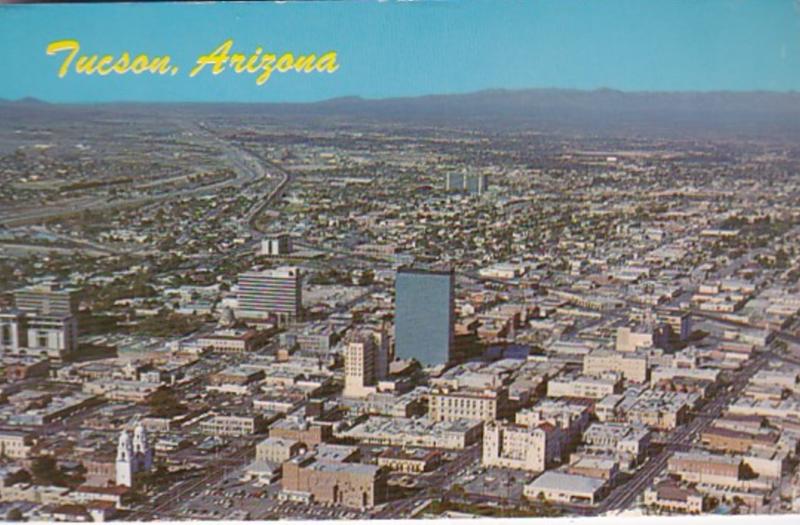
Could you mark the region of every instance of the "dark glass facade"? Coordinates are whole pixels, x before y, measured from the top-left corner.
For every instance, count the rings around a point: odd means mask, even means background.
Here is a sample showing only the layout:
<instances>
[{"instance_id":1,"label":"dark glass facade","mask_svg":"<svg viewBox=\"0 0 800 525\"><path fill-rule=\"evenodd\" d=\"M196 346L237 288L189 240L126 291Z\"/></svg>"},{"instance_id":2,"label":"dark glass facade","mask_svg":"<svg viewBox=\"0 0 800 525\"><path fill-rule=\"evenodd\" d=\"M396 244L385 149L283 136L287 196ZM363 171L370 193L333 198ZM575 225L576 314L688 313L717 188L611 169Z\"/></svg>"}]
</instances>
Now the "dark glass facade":
<instances>
[{"instance_id":1,"label":"dark glass facade","mask_svg":"<svg viewBox=\"0 0 800 525\"><path fill-rule=\"evenodd\" d=\"M450 271L433 271L406 268L398 270L396 278L395 330L396 354L402 359L414 358L424 365L434 365L447 363L451 359L454 340L454 273Z\"/></svg>"}]
</instances>

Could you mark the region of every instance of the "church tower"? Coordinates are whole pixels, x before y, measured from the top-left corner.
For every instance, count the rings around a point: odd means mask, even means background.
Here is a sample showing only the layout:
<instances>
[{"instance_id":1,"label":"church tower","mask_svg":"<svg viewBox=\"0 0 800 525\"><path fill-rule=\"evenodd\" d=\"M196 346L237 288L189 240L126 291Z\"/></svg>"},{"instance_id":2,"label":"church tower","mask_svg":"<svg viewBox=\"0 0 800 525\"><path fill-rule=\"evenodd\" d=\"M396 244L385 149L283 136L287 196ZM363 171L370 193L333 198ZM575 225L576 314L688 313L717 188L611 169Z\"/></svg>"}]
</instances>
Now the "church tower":
<instances>
[{"instance_id":1,"label":"church tower","mask_svg":"<svg viewBox=\"0 0 800 525\"><path fill-rule=\"evenodd\" d=\"M136 461L135 472L141 472L148 471L152 468L153 460L153 452L150 446L145 428L140 422L134 429L133 448L134 458Z\"/></svg>"},{"instance_id":2,"label":"church tower","mask_svg":"<svg viewBox=\"0 0 800 525\"><path fill-rule=\"evenodd\" d=\"M116 462L116 484L120 486L132 487L133 483L134 466L133 457L133 447L129 435L127 431L123 431L119 438Z\"/></svg>"}]
</instances>

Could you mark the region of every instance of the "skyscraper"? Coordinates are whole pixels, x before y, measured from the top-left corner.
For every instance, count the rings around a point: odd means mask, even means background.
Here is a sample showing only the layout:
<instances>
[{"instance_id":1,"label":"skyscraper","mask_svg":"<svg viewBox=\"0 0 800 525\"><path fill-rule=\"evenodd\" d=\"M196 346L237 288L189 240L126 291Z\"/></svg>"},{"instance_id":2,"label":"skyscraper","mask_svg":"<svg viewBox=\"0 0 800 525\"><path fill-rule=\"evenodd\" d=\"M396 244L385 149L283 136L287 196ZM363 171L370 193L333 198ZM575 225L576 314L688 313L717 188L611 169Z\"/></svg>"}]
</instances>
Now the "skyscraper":
<instances>
[{"instance_id":1,"label":"skyscraper","mask_svg":"<svg viewBox=\"0 0 800 525\"><path fill-rule=\"evenodd\" d=\"M447 173L445 177L445 191L453 193L464 193L472 195L482 195L488 190L488 179L487 175L478 173Z\"/></svg>"},{"instance_id":2,"label":"skyscraper","mask_svg":"<svg viewBox=\"0 0 800 525\"><path fill-rule=\"evenodd\" d=\"M78 328L77 317L79 306L79 289L65 288L56 283L48 282L19 289L13 292L16 309L0 313L0 350L26 355L46 356L55 359L61 359L78 350Z\"/></svg>"},{"instance_id":3,"label":"skyscraper","mask_svg":"<svg viewBox=\"0 0 800 525\"><path fill-rule=\"evenodd\" d=\"M486 174L471 174L465 176L464 183L464 189L468 194L475 195L482 195L488 190L488 180Z\"/></svg>"},{"instance_id":4,"label":"skyscraper","mask_svg":"<svg viewBox=\"0 0 800 525\"><path fill-rule=\"evenodd\" d=\"M277 234L265 237L261 242L261 255L270 256L279 256L289 254L292 250L292 246L291 237L287 234L283 233L281 234Z\"/></svg>"},{"instance_id":5,"label":"skyscraper","mask_svg":"<svg viewBox=\"0 0 800 525\"><path fill-rule=\"evenodd\" d=\"M350 336L345 352L345 378L344 397L365 397L370 393L376 391L377 382L388 375L389 360L387 335L381 330L377 334L363 328Z\"/></svg>"},{"instance_id":6,"label":"skyscraper","mask_svg":"<svg viewBox=\"0 0 800 525\"><path fill-rule=\"evenodd\" d=\"M301 273L298 267L281 267L273 270L245 272L239 275L238 284L238 317L264 319L274 316L283 322L299 319L302 305Z\"/></svg>"},{"instance_id":7,"label":"skyscraper","mask_svg":"<svg viewBox=\"0 0 800 525\"><path fill-rule=\"evenodd\" d=\"M454 323L455 319L454 292L455 279L453 270L445 271L437 271L408 268L401 268L397 273L395 287L396 291L395 308L395 338L397 355L403 359L415 358L424 365L446 364L451 360L454 341Z\"/></svg>"},{"instance_id":8,"label":"skyscraper","mask_svg":"<svg viewBox=\"0 0 800 525\"><path fill-rule=\"evenodd\" d=\"M364 397L368 392L368 387L375 384L376 345L371 335L366 333L358 333L348 344L345 353L345 376L344 397Z\"/></svg>"},{"instance_id":9,"label":"skyscraper","mask_svg":"<svg viewBox=\"0 0 800 525\"><path fill-rule=\"evenodd\" d=\"M55 283L49 282L30 286L14 291L14 301L17 308L24 311L44 315L61 317L77 315L78 311L78 289L64 288Z\"/></svg>"}]
</instances>

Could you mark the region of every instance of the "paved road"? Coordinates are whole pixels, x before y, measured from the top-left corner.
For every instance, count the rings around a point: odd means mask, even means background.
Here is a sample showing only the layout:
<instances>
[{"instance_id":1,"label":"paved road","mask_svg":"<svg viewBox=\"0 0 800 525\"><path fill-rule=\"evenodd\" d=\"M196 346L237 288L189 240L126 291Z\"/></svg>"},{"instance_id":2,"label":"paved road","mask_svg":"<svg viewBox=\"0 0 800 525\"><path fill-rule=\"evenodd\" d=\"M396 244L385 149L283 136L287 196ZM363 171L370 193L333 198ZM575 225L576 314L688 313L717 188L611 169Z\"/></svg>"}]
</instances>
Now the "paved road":
<instances>
[{"instance_id":1,"label":"paved road","mask_svg":"<svg viewBox=\"0 0 800 525\"><path fill-rule=\"evenodd\" d=\"M375 519L410 518L413 511L426 500L436 499L451 484L458 474L462 473L479 461L482 451L480 445L474 445L465 450L454 460L436 470L433 475L429 476L426 480L427 487L412 497L390 502L380 510L372 514L370 518Z\"/></svg>"},{"instance_id":2,"label":"paved road","mask_svg":"<svg viewBox=\"0 0 800 525\"><path fill-rule=\"evenodd\" d=\"M191 478L178 482L146 504L149 508L136 511L131 513L126 517L126 521L138 521L150 519L163 519L163 516L173 513L187 498L192 492L215 485L231 470L240 468L250 461L254 454L254 444L247 443L236 447L226 448L220 456L214 459L214 466L204 475L197 478Z\"/></svg>"},{"instance_id":3,"label":"paved road","mask_svg":"<svg viewBox=\"0 0 800 525\"><path fill-rule=\"evenodd\" d=\"M689 448L693 440L715 420L722 412L742 391L750 379L768 360L772 353L763 353L752 359L741 369L736 373L731 383L731 389L712 399L702 409L701 417L696 417L693 421L674 430L669 434L664 450L656 456L650 458L648 462L626 483L618 487L596 507L595 514L603 514L609 511L622 510L631 505L644 491L651 484L653 480L666 466L669 459L675 451Z\"/></svg>"}]
</instances>

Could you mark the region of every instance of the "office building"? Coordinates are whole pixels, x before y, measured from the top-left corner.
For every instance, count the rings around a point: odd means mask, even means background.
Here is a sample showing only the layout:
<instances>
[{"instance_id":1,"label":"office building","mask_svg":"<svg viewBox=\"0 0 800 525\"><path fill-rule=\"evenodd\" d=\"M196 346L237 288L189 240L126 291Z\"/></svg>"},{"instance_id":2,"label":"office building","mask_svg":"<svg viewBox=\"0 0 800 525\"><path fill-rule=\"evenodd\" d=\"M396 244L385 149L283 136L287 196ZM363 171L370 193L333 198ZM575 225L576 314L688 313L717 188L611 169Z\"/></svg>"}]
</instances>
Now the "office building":
<instances>
[{"instance_id":1,"label":"office building","mask_svg":"<svg viewBox=\"0 0 800 525\"><path fill-rule=\"evenodd\" d=\"M59 359L63 358L77 351L77 321L74 316L38 315L27 316L26 323L28 350L23 353L34 355L37 354Z\"/></svg>"},{"instance_id":2,"label":"office building","mask_svg":"<svg viewBox=\"0 0 800 525\"><path fill-rule=\"evenodd\" d=\"M482 195L488 190L488 178L485 174L473 173L448 173L445 177L445 191L455 193L464 193L472 195Z\"/></svg>"},{"instance_id":3,"label":"office building","mask_svg":"<svg viewBox=\"0 0 800 525\"><path fill-rule=\"evenodd\" d=\"M454 271L435 271L407 268L402 268L396 273L395 331L396 353L402 359L415 359L424 365L439 365L447 363L451 360L454 343L454 319L455 315L454 294Z\"/></svg>"},{"instance_id":4,"label":"office building","mask_svg":"<svg viewBox=\"0 0 800 525\"><path fill-rule=\"evenodd\" d=\"M421 473L431 471L440 465L442 458L441 451L420 449L389 448L378 455L377 460L378 467L383 467L389 470L407 473Z\"/></svg>"},{"instance_id":5,"label":"office building","mask_svg":"<svg viewBox=\"0 0 800 525\"><path fill-rule=\"evenodd\" d=\"M648 359L646 354L638 352L620 352L604 350L596 350L584 356L583 361L583 373L588 376L600 376L609 372L616 372L622 375L624 379L634 382L642 383L648 380Z\"/></svg>"},{"instance_id":6,"label":"office building","mask_svg":"<svg viewBox=\"0 0 800 525\"><path fill-rule=\"evenodd\" d=\"M429 394L429 417L435 421L454 421L464 419L474 421L492 422L507 415L511 407L508 398L508 389L504 386L481 388L464 387L456 389L445 387L434 387Z\"/></svg>"},{"instance_id":7,"label":"office building","mask_svg":"<svg viewBox=\"0 0 800 525\"><path fill-rule=\"evenodd\" d=\"M24 356L45 357L55 359L62 359L76 352L78 346L77 339L78 331L76 318L72 316L44 315L32 311L28 312L17 309L0 312L0 352Z\"/></svg>"},{"instance_id":8,"label":"office building","mask_svg":"<svg viewBox=\"0 0 800 525\"><path fill-rule=\"evenodd\" d=\"M635 327L626 326L617 328L616 344L615 349L620 352L635 352L640 349L659 348L666 348L669 342L671 332L672 328L667 324L646 323Z\"/></svg>"},{"instance_id":9,"label":"office building","mask_svg":"<svg viewBox=\"0 0 800 525\"><path fill-rule=\"evenodd\" d=\"M596 399L601 399L609 395L621 392L622 388L622 382L621 375L614 373L608 373L598 377L575 374L564 374L556 377L548 381L547 388L547 397L572 397Z\"/></svg>"},{"instance_id":10,"label":"office building","mask_svg":"<svg viewBox=\"0 0 800 525\"><path fill-rule=\"evenodd\" d=\"M209 419L200 422L200 428L201 432L211 435L220 436L233 436L235 437L248 436L264 432L267 426L267 422L261 414L249 415L251 414L214 415Z\"/></svg>"},{"instance_id":11,"label":"office building","mask_svg":"<svg viewBox=\"0 0 800 525\"><path fill-rule=\"evenodd\" d=\"M290 236L284 232L280 234L272 235L264 238L261 242L261 255L268 256L279 256L286 255L292 252L292 244Z\"/></svg>"},{"instance_id":12,"label":"office building","mask_svg":"<svg viewBox=\"0 0 800 525\"><path fill-rule=\"evenodd\" d=\"M34 446L34 440L32 435L26 432L11 430L0 430L0 457L15 459L26 459L31 456Z\"/></svg>"},{"instance_id":13,"label":"office building","mask_svg":"<svg viewBox=\"0 0 800 525\"><path fill-rule=\"evenodd\" d=\"M694 451L690 452L677 452L669 459L667 467L668 473L678 476L685 481L693 483L706 483L724 486L738 486L745 476L746 470L741 457L711 454L703 451Z\"/></svg>"},{"instance_id":14,"label":"office building","mask_svg":"<svg viewBox=\"0 0 800 525\"><path fill-rule=\"evenodd\" d=\"M79 305L78 289L65 288L56 283L49 282L30 286L16 290L13 294L16 308L23 311L42 315L58 317L74 316L78 313Z\"/></svg>"},{"instance_id":15,"label":"office building","mask_svg":"<svg viewBox=\"0 0 800 525\"><path fill-rule=\"evenodd\" d=\"M262 461L276 463L282 463L301 453L306 449L305 445L295 440L283 438L272 437L268 437L256 445L256 461Z\"/></svg>"},{"instance_id":16,"label":"office building","mask_svg":"<svg viewBox=\"0 0 800 525\"><path fill-rule=\"evenodd\" d=\"M365 397L371 393L375 393L377 382L388 375L388 346L385 338L381 339L376 337L367 330L357 331L348 341L345 353L345 376L344 397Z\"/></svg>"},{"instance_id":17,"label":"office building","mask_svg":"<svg viewBox=\"0 0 800 525\"><path fill-rule=\"evenodd\" d=\"M675 309L669 309L665 308L656 312L656 320L670 327L672 337L681 341L687 341L691 335L692 329L691 313Z\"/></svg>"},{"instance_id":18,"label":"office building","mask_svg":"<svg viewBox=\"0 0 800 525\"><path fill-rule=\"evenodd\" d=\"M14 309L12 310L0 311L0 349L6 353L17 353L22 348L27 348L26 314L20 310Z\"/></svg>"},{"instance_id":19,"label":"office building","mask_svg":"<svg viewBox=\"0 0 800 525\"><path fill-rule=\"evenodd\" d=\"M543 472L547 468L560 460L562 439L560 429L548 423L544 423L535 427L499 422L490 422L484 426L482 465L488 467L496 467L516 469L534 472Z\"/></svg>"},{"instance_id":20,"label":"office building","mask_svg":"<svg viewBox=\"0 0 800 525\"><path fill-rule=\"evenodd\" d=\"M387 472L383 467L351 462L346 458L339 460L334 457L328 458L316 451L310 451L305 454L292 458L282 464L281 498L312 503L332 504L348 508L365 509L374 507L386 500L387 488Z\"/></svg>"},{"instance_id":21,"label":"office building","mask_svg":"<svg viewBox=\"0 0 800 525\"><path fill-rule=\"evenodd\" d=\"M289 322L299 319L302 305L301 273L298 267L281 267L273 270L255 271L246 272L239 275L238 284L238 308L237 317L244 318L264 319L274 317L280 322Z\"/></svg>"}]
</instances>

